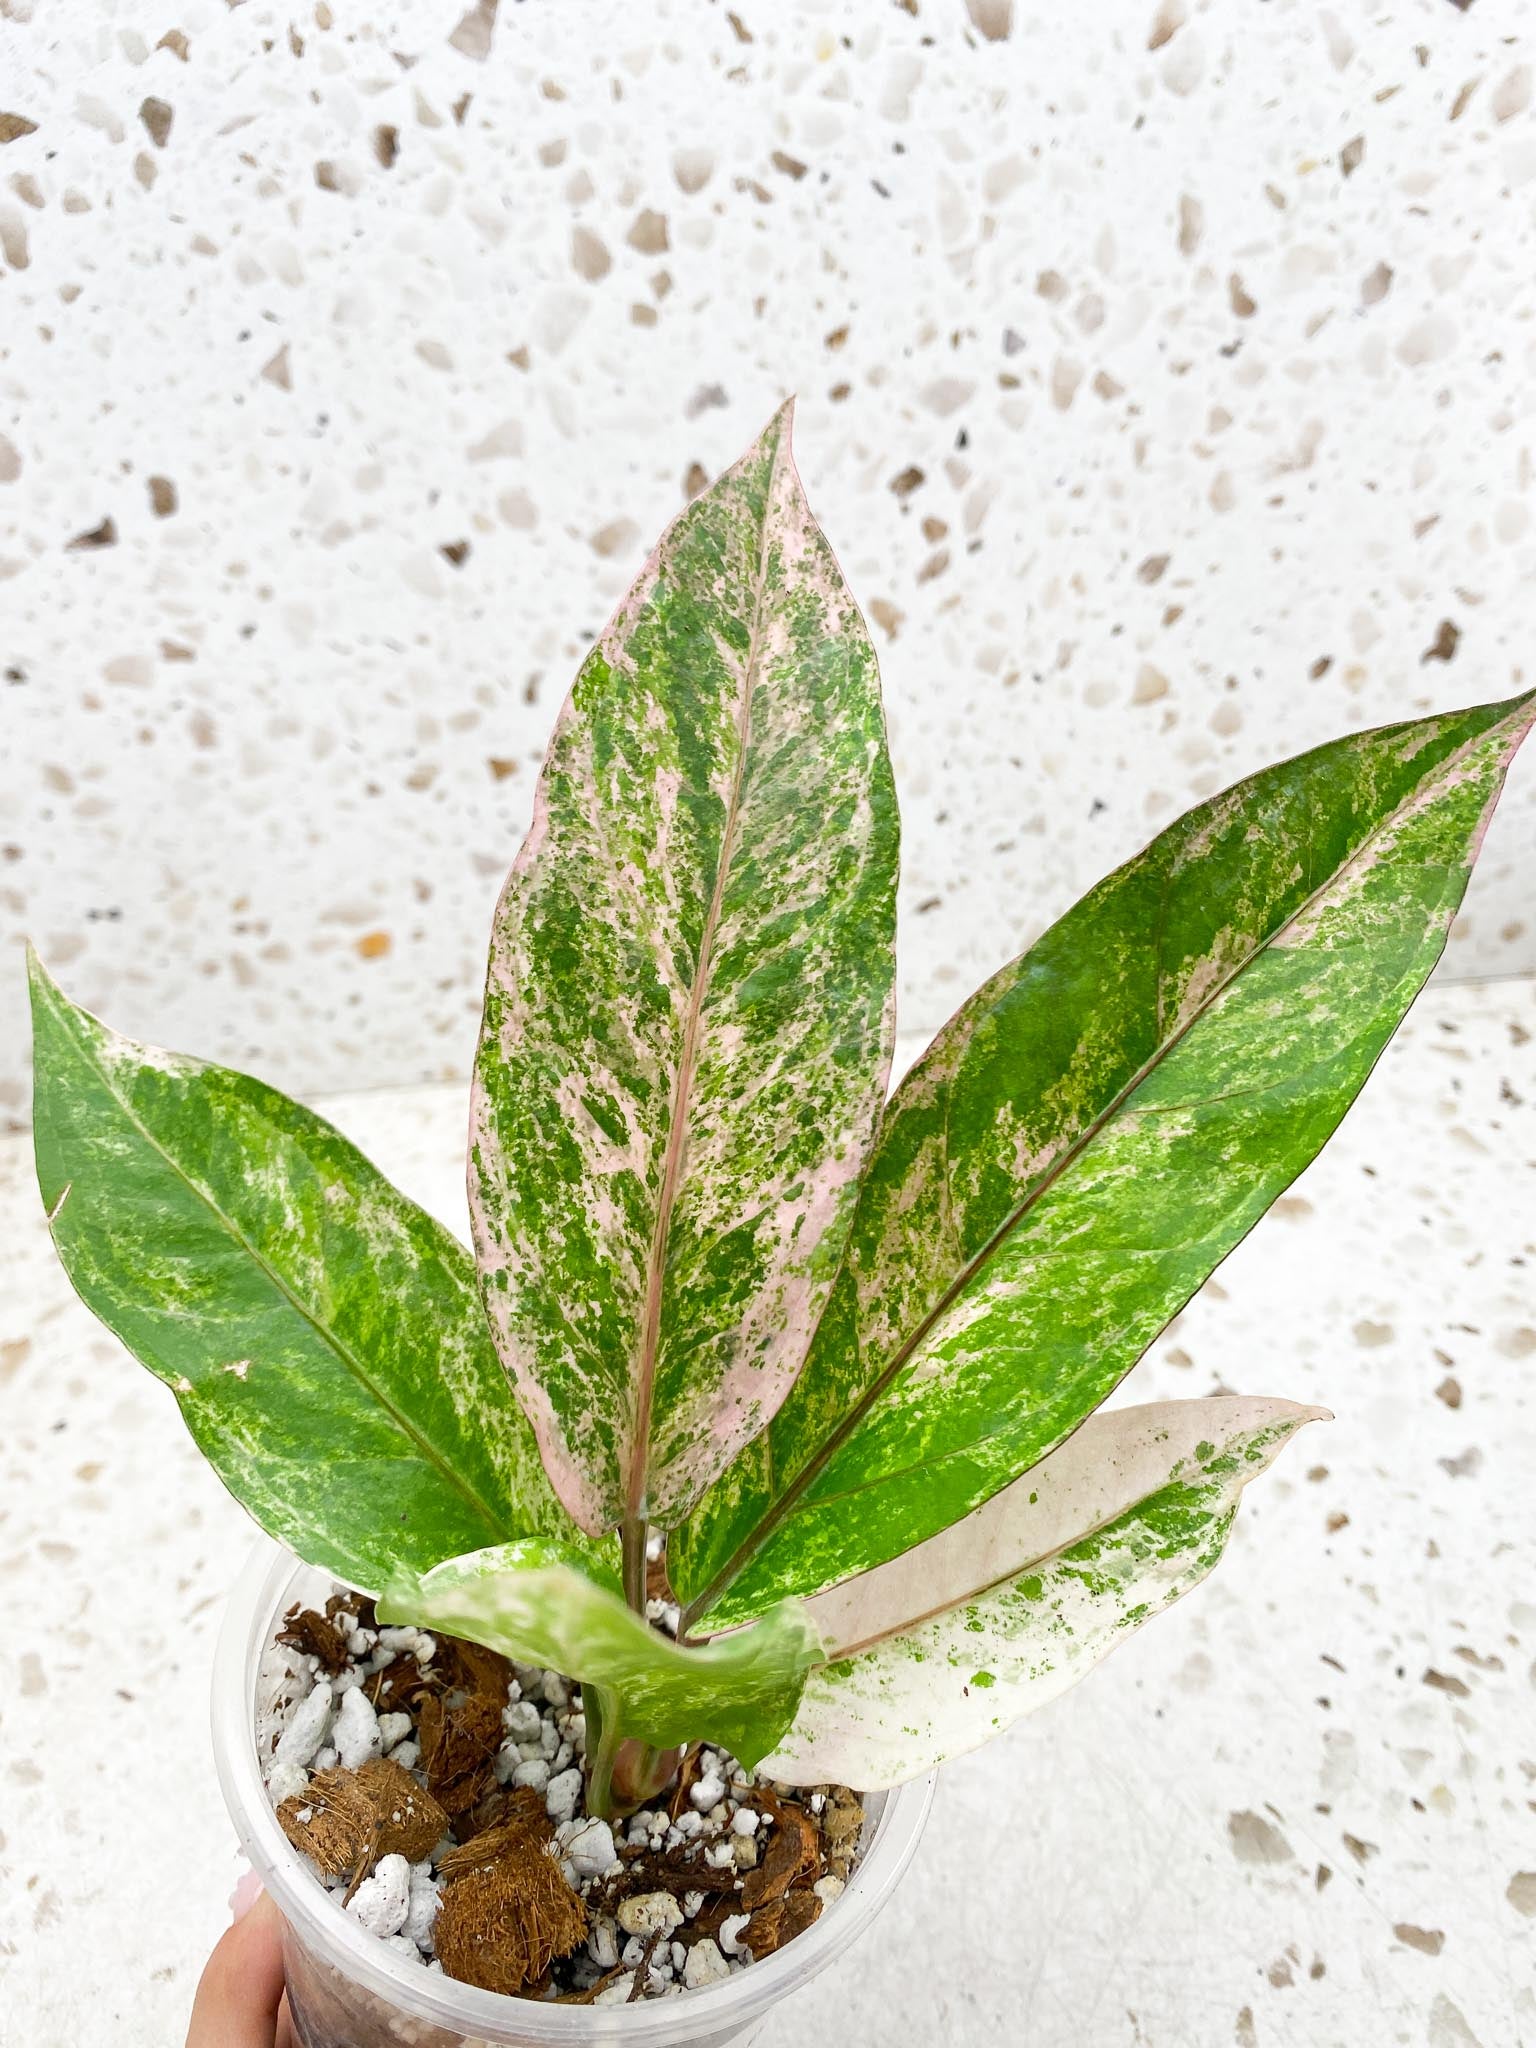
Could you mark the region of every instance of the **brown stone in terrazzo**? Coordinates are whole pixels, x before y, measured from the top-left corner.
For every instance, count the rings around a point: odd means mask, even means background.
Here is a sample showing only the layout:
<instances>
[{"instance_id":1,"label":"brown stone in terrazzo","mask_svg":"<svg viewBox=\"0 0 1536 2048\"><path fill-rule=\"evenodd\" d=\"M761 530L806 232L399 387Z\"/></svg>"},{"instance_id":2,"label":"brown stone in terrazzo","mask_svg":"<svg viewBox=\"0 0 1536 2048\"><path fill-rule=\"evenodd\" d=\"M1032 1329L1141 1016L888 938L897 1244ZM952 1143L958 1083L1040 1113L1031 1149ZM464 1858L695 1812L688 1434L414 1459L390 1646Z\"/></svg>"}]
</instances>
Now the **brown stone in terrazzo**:
<instances>
[{"instance_id":1,"label":"brown stone in terrazzo","mask_svg":"<svg viewBox=\"0 0 1536 2048\"><path fill-rule=\"evenodd\" d=\"M163 149L171 132L174 116L172 107L166 102L151 95L143 100L139 109L139 117L156 147Z\"/></svg>"},{"instance_id":2,"label":"brown stone in terrazzo","mask_svg":"<svg viewBox=\"0 0 1536 2048\"><path fill-rule=\"evenodd\" d=\"M671 246L667 217L662 213L648 208L642 210L632 223L625 237L628 244L638 252L647 255L658 255L667 252Z\"/></svg>"},{"instance_id":3,"label":"brown stone in terrazzo","mask_svg":"<svg viewBox=\"0 0 1536 2048\"><path fill-rule=\"evenodd\" d=\"M464 14L447 39L450 45L472 61L483 62L489 56L492 45L497 12L497 0L478 0L478 4Z\"/></svg>"},{"instance_id":4,"label":"brown stone in terrazzo","mask_svg":"<svg viewBox=\"0 0 1536 2048\"><path fill-rule=\"evenodd\" d=\"M0 112L0 145L9 143L37 131L37 124L21 114Z\"/></svg>"},{"instance_id":5,"label":"brown stone in terrazzo","mask_svg":"<svg viewBox=\"0 0 1536 2048\"><path fill-rule=\"evenodd\" d=\"M66 552L90 551L115 545L118 537L115 521L109 515L96 527L81 533L68 542Z\"/></svg>"},{"instance_id":6,"label":"brown stone in terrazzo","mask_svg":"<svg viewBox=\"0 0 1536 2048\"><path fill-rule=\"evenodd\" d=\"M1455 655L1461 635L1460 630L1452 620L1444 619L1439 624L1434 640L1421 656L1421 665L1433 661L1449 662Z\"/></svg>"},{"instance_id":7,"label":"brown stone in terrazzo","mask_svg":"<svg viewBox=\"0 0 1536 2048\"><path fill-rule=\"evenodd\" d=\"M1281 1831L1262 1816L1251 1811L1229 1813L1227 1826L1229 1838L1235 1854L1242 1862L1265 1865L1280 1865L1294 1860L1291 1848Z\"/></svg>"}]
</instances>

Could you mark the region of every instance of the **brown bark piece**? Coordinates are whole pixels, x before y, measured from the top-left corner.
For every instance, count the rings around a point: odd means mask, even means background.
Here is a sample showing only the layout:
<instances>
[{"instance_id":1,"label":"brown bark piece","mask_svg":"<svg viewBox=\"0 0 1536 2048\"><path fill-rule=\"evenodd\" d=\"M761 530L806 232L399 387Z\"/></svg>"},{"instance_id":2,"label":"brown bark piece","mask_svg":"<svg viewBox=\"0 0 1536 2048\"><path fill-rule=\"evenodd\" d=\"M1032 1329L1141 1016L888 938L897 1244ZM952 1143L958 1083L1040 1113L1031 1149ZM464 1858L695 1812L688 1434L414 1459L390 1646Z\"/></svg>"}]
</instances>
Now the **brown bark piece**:
<instances>
[{"instance_id":1,"label":"brown bark piece","mask_svg":"<svg viewBox=\"0 0 1536 2048\"><path fill-rule=\"evenodd\" d=\"M428 1788L450 1818L469 1812L488 1789L502 1732L500 1708L495 1700L476 1693L452 1708L431 1694L422 1701L417 1731Z\"/></svg>"},{"instance_id":2,"label":"brown bark piece","mask_svg":"<svg viewBox=\"0 0 1536 2048\"><path fill-rule=\"evenodd\" d=\"M312 1609L290 1611L276 1637L277 1643L317 1658L322 1669L330 1676L337 1676L348 1664L347 1642L329 1618Z\"/></svg>"},{"instance_id":3,"label":"brown bark piece","mask_svg":"<svg viewBox=\"0 0 1536 2048\"><path fill-rule=\"evenodd\" d=\"M375 1858L399 1853L413 1863L425 1858L448 1830L448 1818L438 1801L401 1765L379 1757L364 1764L356 1774L356 1784L367 1799L377 1824L378 1836Z\"/></svg>"},{"instance_id":4,"label":"brown bark piece","mask_svg":"<svg viewBox=\"0 0 1536 2048\"><path fill-rule=\"evenodd\" d=\"M774 1899L755 1912L739 1938L749 1949L754 1961L760 1960L803 1932L819 1918L823 1903L810 1889L798 1889Z\"/></svg>"},{"instance_id":5,"label":"brown bark piece","mask_svg":"<svg viewBox=\"0 0 1536 2048\"><path fill-rule=\"evenodd\" d=\"M327 1878L335 1878L357 1869L369 1852L376 1824L375 1809L351 1772L336 1770L319 1774L303 1793L283 1799L275 1816L291 1844L308 1857Z\"/></svg>"},{"instance_id":6,"label":"brown bark piece","mask_svg":"<svg viewBox=\"0 0 1536 2048\"><path fill-rule=\"evenodd\" d=\"M354 1627L372 1629L377 1627L375 1604L369 1597L355 1592L338 1592L332 1594L325 1603L325 1617L334 1623L343 1610L349 1617L348 1630Z\"/></svg>"},{"instance_id":7,"label":"brown bark piece","mask_svg":"<svg viewBox=\"0 0 1536 2048\"><path fill-rule=\"evenodd\" d=\"M839 1786L829 1788L821 1819L821 1829L828 1870L834 1875L846 1881L856 1857L864 1823L864 1809L856 1794L847 1788Z\"/></svg>"},{"instance_id":8,"label":"brown bark piece","mask_svg":"<svg viewBox=\"0 0 1536 2048\"><path fill-rule=\"evenodd\" d=\"M689 1795L700 1774L703 1751L702 1745L695 1744L687 1748L671 1796L668 1807L669 1818L675 1822L688 1807Z\"/></svg>"},{"instance_id":9,"label":"brown bark piece","mask_svg":"<svg viewBox=\"0 0 1536 2048\"><path fill-rule=\"evenodd\" d=\"M746 1874L742 1891L742 1905L750 1912L782 1897L797 1879L817 1870L820 1860L816 1831L808 1814L798 1806L785 1804L780 1810L771 1839L761 1864Z\"/></svg>"},{"instance_id":10,"label":"brown bark piece","mask_svg":"<svg viewBox=\"0 0 1536 2048\"><path fill-rule=\"evenodd\" d=\"M545 1975L556 1958L567 1955L586 1938L589 1917L583 1900L567 1883L550 1849L548 1818L540 1810L541 1832L530 1811L446 1855L439 1871L447 1880L434 1930L434 1947L447 1975L498 1993L515 1994Z\"/></svg>"}]
</instances>

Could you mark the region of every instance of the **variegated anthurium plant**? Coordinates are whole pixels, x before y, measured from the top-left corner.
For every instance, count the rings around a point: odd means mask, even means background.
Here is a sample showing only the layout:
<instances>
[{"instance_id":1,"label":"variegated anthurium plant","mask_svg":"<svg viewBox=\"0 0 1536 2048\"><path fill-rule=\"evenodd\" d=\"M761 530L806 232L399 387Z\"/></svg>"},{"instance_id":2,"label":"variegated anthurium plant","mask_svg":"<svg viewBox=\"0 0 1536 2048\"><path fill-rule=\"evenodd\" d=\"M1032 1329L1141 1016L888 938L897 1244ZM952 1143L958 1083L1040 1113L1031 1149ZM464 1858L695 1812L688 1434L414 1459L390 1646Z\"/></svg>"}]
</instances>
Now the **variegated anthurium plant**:
<instances>
[{"instance_id":1,"label":"variegated anthurium plant","mask_svg":"<svg viewBox=\"0 0 1536 2048\"><path fill-rule=\"evenodd\" d=\"M743 459L675 521L581 670L554 732L528 836L497 908L473 1090L469 1182L474 1258L321 1118L251 1078L130 1043L70 1004L34 960L37 1172L59 1255L84 1300L175 1393L197 1443L260 1524L305 1559L380 1597L384 1616L441 1627L579 1680L589 1714L589 1805L599 1813L653 1794L682 1743L709 1739L782 1781L889 1786L987 1738L1063 1688L1216 1564L1244 1487L1318 1409L1242 1395L1104 1410L1129 1367L1330 1136L1440 954L1509 760L1536 715L1536 694L1353 735L1250 777L1171 824L961 1007L889 1100L898 820L872 644L792 466L787 406ZM647 1622L647 1537L658 1532L682 1619L677 1641Z\"/></svg>"}]
</instances>

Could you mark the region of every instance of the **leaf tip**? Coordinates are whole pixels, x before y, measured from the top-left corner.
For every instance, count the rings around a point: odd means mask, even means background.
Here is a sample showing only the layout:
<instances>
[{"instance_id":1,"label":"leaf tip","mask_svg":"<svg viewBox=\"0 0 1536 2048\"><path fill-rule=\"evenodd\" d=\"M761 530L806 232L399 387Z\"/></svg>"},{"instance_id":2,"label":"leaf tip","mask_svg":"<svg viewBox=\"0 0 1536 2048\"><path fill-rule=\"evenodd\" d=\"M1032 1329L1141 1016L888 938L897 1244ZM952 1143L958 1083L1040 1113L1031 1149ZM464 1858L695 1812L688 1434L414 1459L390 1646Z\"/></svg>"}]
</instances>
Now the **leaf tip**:
<instances>
[{"instance_id":1,"label":"leaf tip","mask_svg":"<svg viewBox=\"0 0 1536 2048\"><path fill-rule=\"evenodd\" d=\"M24 940L25 963L29 986L34 995L56 987L31 938L27 936Z\"/></svg>"}]
</instances>

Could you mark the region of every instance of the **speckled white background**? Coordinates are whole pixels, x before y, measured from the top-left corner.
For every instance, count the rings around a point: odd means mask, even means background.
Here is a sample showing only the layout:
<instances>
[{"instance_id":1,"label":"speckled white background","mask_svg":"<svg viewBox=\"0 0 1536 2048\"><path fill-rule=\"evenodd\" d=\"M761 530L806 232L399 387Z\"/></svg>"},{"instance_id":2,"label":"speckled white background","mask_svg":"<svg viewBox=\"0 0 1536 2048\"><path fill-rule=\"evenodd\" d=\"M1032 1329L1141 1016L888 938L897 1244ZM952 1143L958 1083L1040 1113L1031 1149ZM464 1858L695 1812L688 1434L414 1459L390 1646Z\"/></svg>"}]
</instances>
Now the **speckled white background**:
<instances>
[{"instance_id":1,"label":"speckled white background","mask_svg":"<svg viewBox=\"0 0 1536 2048\"><path fill-rule=\"evenodd\" d=\"M577 658L689 483L732 459L787 390L801 393L799 451L813 499L876 625L904 806L903 1022L924 1030L1152 829L1229 778L1356 725L1511 692L1531 669L1532 271L1536 248L1536 32L1522 0L1105 0L1080 8L986 0L507 1L469 15L418 0L225 6L212 0L0 0L0 161L0 1119L26 1114L18 936L29 929L70 991L134 1034L245 1065L299 1091L461 1074L469 1052L491 903L523 829L542 741ZM1488 974L1535 966L1536 773L1518 770L1452 950L1451 971Z\"/></svg>"}]
</instances>

